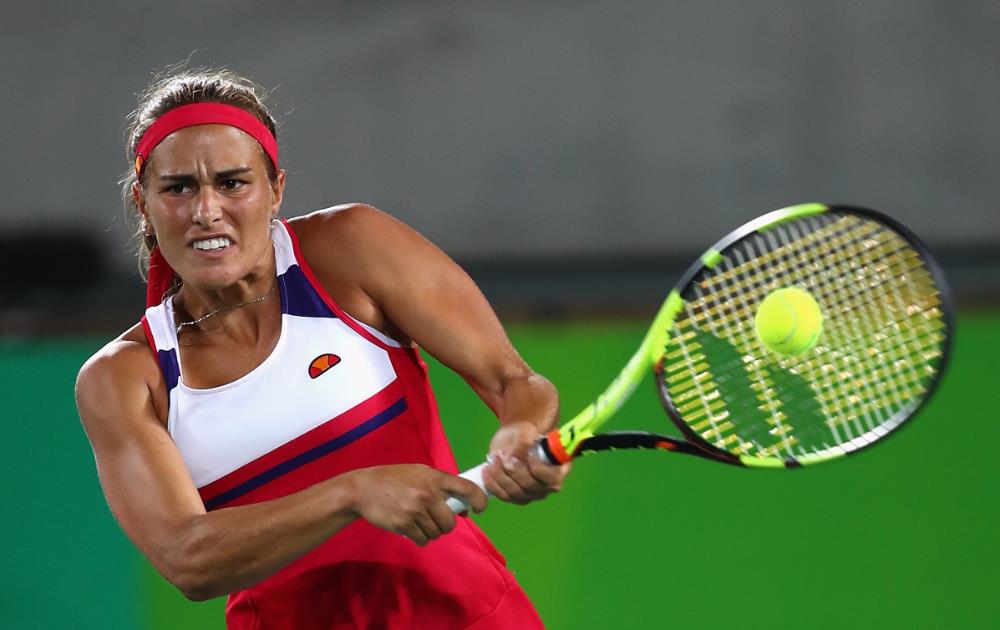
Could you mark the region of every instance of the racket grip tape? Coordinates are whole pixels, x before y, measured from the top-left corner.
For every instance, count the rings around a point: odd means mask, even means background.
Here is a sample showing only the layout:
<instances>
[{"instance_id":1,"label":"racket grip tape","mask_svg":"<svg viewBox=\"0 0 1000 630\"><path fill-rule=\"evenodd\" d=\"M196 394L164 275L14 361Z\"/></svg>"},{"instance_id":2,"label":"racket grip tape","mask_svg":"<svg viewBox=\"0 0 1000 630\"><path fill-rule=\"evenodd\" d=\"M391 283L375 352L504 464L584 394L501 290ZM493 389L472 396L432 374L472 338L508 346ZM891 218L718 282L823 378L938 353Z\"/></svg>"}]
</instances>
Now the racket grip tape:
<instances>
[{"instance_id":1,"label":"racket grip tape","mask_svg":"<svg viewBox=\"0 0 1000 630\"><path fill-rule=\"evenodd\" d=\"M553 439L559 446L560 452L565 453L559 440L558 430L554 430L538 441L532 454L541 461L557 466L561 462L553 456L547 443ZM485 462L460 474L459 476L471 481L481 488L490 497L490 493L486 488L483 479L483 471L488 464ZM461 497L451 496L446 500L446 504L457 515L468 511L470 507Z\"/></svg>"},{"instance_id":2,"label":"racket grip tape","mask_svg":"<svg viewBox=\"0 0 1000 630\"><path fill-rule=\"evenodd\" d=\"M481 464L463 472L459 476L473 482L489 496L491 495L486 488L483 478L483 471L488 464L484 462ZM470 506L465 500L457 496L451 496L446 501L447 505L455 514L460 514L469 510Z\"/></svg>"}]
</instances>

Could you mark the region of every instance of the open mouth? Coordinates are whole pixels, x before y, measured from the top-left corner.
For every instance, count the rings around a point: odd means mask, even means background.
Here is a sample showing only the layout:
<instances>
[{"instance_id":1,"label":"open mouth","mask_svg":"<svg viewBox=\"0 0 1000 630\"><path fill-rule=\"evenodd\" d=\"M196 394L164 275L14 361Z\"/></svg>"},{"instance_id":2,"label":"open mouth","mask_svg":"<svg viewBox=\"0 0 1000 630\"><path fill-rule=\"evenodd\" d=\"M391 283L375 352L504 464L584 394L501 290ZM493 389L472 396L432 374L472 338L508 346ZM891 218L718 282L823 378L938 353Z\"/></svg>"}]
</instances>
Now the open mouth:
<instances>
[{"instance_id":1,"label":"open mouth","mask_svg":"<svg viewBox=\"0 0 1000 630\"><path fill-rule=\"evenodd\" d=\"M226 237L217 237L195 241L191 245L191 247L198 251L211 252L221 251L231 246L232 244L231 240Z\"/></svg>"}]
</instances>

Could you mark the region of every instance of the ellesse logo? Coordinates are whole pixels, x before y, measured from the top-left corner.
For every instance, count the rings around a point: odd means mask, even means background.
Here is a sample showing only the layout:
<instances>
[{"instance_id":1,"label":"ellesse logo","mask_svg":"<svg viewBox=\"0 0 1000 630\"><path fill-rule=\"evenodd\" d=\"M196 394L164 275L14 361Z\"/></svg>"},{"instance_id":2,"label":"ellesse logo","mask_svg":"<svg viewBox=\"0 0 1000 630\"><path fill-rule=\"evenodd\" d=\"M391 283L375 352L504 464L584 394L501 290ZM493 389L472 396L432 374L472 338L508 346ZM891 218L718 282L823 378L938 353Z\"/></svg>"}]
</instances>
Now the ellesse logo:
<instances>
[{"instance_id":1,"label":"ellesse logo","mask_svg":"<svg viewBox=\"0 0 1000 630\"><path fill-rule=\"evenodd\" d=\"M311 363L308 370L310 378L315 379L337 364L341 361L340 357L334 354L327 353L317 356Z\"/></svg>"}]
</instances>

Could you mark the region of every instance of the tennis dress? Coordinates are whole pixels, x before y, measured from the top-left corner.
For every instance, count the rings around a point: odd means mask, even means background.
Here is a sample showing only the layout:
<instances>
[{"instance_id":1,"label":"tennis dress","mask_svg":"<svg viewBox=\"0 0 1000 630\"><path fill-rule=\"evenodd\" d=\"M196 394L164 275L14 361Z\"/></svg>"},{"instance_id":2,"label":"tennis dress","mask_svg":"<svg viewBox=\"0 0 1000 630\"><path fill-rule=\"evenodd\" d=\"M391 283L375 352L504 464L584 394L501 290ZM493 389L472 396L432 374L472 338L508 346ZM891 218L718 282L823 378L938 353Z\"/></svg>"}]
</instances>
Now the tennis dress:
<instances>
[{"instance_id":1,"label":"tennis dress","mask_svg":"<svg viewBox=\"0 0 1000 630\"><path fill-rule=\"evenodd\" d=\"M232 383L209 389L193 389L184 385L171 298L147 310L142 323L162 369L169 393L168 428L208 511L276 499L353 469L386 464L421 463L455 474L457 466L443 432L423 361L415 349L401 345L344 313L321 286L302 256L293 230L285 221L272 223L282 315L281 332L273 352L257 368ZM425 628L432 629L541 628L542 623L495 548L469 518L460 517L454 531L423 546L358 519L313 550L255 586L230 594L226 614L229 629Z\"/></svg>"}]
</instances>

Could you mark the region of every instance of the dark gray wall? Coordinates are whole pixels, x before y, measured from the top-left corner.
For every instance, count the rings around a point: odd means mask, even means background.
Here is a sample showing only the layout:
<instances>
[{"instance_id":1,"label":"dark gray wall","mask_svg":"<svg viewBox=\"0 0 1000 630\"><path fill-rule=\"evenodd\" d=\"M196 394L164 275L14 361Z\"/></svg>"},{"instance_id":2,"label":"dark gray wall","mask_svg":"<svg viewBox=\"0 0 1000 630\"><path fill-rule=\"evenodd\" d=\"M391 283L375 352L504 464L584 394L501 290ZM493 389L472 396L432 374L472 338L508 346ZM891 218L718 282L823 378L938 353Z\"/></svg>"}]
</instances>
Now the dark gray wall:
<instances>
[{"instance_id":1,"label":"dark gray wall","mask_svg":"<svg viewBox=\"0 0 1000 630\"><path fill-rule=\"evenodd\" d=\"M741 220L775 207L814 199L882 206L937 244L978 243L1000 239L1000 160L1000 3L990 0L961 2L884 0L854 1L574 2L156 2L116 0L102 3L38 2L0 7L0 107L4 143L0 167L6 175L0 231L27 223L81 225L99 234L119 269L130 269L115 181L127 164L121 150L122 122L153 70L193 55L196 64L223 63L274 89L274 104L284 122L279 139L291 180L285 211L289 216L351 199L372 202L411 223L457 257L699 250Z\"/></svg>"}]
</instances>

